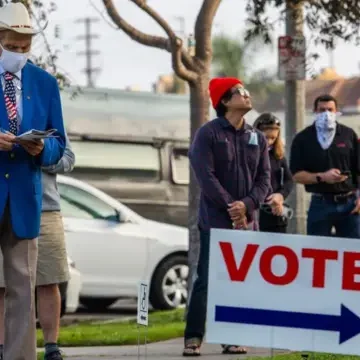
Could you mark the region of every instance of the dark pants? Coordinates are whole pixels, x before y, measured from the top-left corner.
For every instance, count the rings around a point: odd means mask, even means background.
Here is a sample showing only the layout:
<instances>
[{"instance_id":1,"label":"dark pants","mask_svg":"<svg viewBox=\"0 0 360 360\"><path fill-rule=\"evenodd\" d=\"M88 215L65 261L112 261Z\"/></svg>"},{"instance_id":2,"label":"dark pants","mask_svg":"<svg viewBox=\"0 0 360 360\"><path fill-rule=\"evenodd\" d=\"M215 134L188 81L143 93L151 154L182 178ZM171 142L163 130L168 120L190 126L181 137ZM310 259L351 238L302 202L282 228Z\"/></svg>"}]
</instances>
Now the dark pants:
<instances>
[{"instance_id":1,"label":"dark pants","mask_svg":"<svg viewBox=\"0 0 360 360\"><path fill-rule=\"evenodd\" d=\"M287 233L287 225L283 225L265 226L261 226L261 222L260 224L260 230L261 232L278 233Z\"/></svg>"},{"instance_id":2,"label":"dark pants","mask_svg":"<svg viewBox=\"0 0 360 360\"><path fill-rule=\"evenodd\" d=\"M287 221L279 217L269 213L263 210L260 210L259 225L259 229L261 232L280 233L287 233Z\"/></svg>"},{"instance_id":3,"label":"dark pants","mask_svg":"<svg viewBox=\"0 0 360 360\"><path fill-rule=\"evenodd\" d=\"M206 313L207 303L208 279L209 259L210 237L210 231L206 231L200 230L200 251L197 269L197 278L194 283L189 304L186 323L185 335L185 339L198 338L202 340L205 332Z\"/></svg>"},{"instance_id":4,"label":"dark pants","mask_svg":"<svg viewBox=\"0 0 360 360\"><path fill-rule=\"evenodd\" d=\"M324 236L332 236L331 230L334 226L336 233L335 237L352 238L360 238L360 215L350 213L354 209L356 197L352 196L342 203L337 203L320 196L312 196L307 219L307 235Z\"/></svg>"}]
</instances>

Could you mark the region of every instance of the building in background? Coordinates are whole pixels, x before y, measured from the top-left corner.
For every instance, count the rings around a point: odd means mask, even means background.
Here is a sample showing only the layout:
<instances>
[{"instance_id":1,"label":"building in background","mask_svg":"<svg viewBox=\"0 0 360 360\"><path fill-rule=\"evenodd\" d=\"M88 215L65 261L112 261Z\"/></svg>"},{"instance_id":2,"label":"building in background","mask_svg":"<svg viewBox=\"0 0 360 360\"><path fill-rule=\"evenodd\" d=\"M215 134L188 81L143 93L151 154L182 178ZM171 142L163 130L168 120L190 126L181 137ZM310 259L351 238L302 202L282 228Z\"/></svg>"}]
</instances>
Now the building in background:
<instances>
[{"instance_id":1,"label":"building in background","mask_svg":"<svg viewBox=\"0 0 360 360\"><path fill-rule=\"evenodd\" d=\"M108 136L141 136L186 139L190 138L190 111L188 94L181 95L175 94L119 90L100 88L85 88L80 90L70 87L61 91L63 110L66 128L69 133L86 134L94 134ZM249 123L253 122L258 115L257 111L253 110L248 113L246 118ZM210 119L216 116L214 110L210 106Z\"/></svg>"},{"instance_id":2,"label":"building in background","mask_svg":"<svg viewBox=\"0 0 360 360\"><path fill-rule=\"evenodd\" d=\"M171 74L167 75L161 75L159 76L157 81L153 84L153 91L156 93L183 94L187 94L188 92L188 86L187 82L184 81L174 74Z\"/></svg>"},{"instance_id":3,"label":"building in background","mask_svg":"<svg viewBox=\"0 0 360 360\"><path fill-rule=\"evenodd\" d=\"M325 68L315 79L306 81L306 121L309 125L313 120L313 103L316 97L323 94L329 94L337 98L342 115L339 119L339 121L355 130L360 137L360 77L345 78L337 74L334 68ZM283 135L285 131L286 124L284 123L285 115L285 100L283 94L275 93L269 93L265 101L260 101L263 99L258 99L254 95L254 102L256 109L260 112L274 112L283 122Z\"/></svg>"},{"instance_id":4,"label":"building in background","mask_svg":"<svg viewBox=\"0 0 360 360\"><path fill-rule=\"evenodd\" d=\"M136 85L129 85L125 87L125 91L137 92L142 90L141 89L140 86Z\"/></svg>"}]
</instances>

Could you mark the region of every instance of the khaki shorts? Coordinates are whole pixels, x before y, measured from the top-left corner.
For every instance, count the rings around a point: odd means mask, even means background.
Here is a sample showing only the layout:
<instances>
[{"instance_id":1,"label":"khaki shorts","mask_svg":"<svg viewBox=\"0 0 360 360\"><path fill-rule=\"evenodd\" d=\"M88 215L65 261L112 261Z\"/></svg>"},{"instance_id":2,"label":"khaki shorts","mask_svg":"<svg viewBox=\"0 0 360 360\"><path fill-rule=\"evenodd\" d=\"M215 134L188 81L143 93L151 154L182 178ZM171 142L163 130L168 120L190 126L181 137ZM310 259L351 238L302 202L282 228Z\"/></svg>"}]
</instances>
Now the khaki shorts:
<instances>
[{"instance_id":1,"label":"khaki shorts","mask_svg":"<svg viewBox=\"0 0 360 360\"><path fill-rule=\"evenodd\" d=\"M55 284L57 284L68 281L70 277L65 243L63 223L61 213L58 211L50 211L48 212L43 212L41 216L41 221L40 234L38 240L38 256L36 282L36 286ZM4 288L3 267L3 258L0 250L0 288Z\"/></svg>"}]
</instances>

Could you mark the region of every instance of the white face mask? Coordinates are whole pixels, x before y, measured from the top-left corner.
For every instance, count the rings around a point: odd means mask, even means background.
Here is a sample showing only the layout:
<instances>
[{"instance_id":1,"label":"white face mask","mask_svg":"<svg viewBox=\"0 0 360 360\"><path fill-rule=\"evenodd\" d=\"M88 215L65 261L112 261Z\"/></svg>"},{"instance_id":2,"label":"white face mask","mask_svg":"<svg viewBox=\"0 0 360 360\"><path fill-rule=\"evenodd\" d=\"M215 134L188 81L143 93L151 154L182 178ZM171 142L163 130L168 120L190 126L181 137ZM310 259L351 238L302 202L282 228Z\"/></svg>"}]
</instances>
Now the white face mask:
<instances>
[{"instance_id":1,"label":"white face mask","mask_svg":"<svg viewBox=\"0 0 360 360\"><path fill-rule=\"evenodd\" d=\"M22 70L22 69L25 65L29 57L29 52L25 53L22 53L12 52L3 48L4 47L0 44L1 50L2 48L2 53L0 57L0 63L4 69L6 71L12 73L16 73Z\"/></svg>"},{"instance_id":2,"label":"white face mask","mask_svg":"<svg viewBox=\"0 0 360 360\"><path fill-rule=\"evenodd\" d=\"M337 115L340 113L329 112L331 111L326 111L324 112L318 113L315 118L316 126L320 128L330 130L334 130L336 127L336 123Z\"/></svg>"}]
</instances>

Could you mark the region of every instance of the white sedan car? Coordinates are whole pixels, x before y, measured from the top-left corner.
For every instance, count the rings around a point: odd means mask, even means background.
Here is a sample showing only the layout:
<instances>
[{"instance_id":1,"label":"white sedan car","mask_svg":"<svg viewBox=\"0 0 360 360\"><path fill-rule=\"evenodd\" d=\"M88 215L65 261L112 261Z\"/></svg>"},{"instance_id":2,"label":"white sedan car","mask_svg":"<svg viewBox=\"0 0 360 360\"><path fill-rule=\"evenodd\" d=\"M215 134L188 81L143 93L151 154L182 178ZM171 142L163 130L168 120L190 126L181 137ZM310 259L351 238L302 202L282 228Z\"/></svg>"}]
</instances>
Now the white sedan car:
<instances>
[{"instance_id":1,"label":"white sedan car","mask_svg":"<svg viewBox=\"0 0 360 360\"><path fill-rule=\"evenodd\" d=\"M62 300L62 313L75 313L79 306L79 301L81 286L81 275L76 266L75 262L69 258L68 259L70 278L67 284L66 289L66 293Z\"/></svg>"},{"instance_id":2,"label":"white sedan car","mask_svg":"<svg viewBox=\"0 0 360 360\"><path fill-rule=\"evenodd\" d=\"M155 309L170 309L186 305L187 298L187 287L188 267L187 262L188 240L188 229L181 227L153 221L144 218L103 192L79 180L64 176L58 176L58 187L61 198L61 207L64 219L67 249L69 255L74 262L82 277L81 303L90 309L99 311L108 307L121 298L136 298L139 281L148 281L150 285L150 302Z\"/></svg>"}]
</instances>

